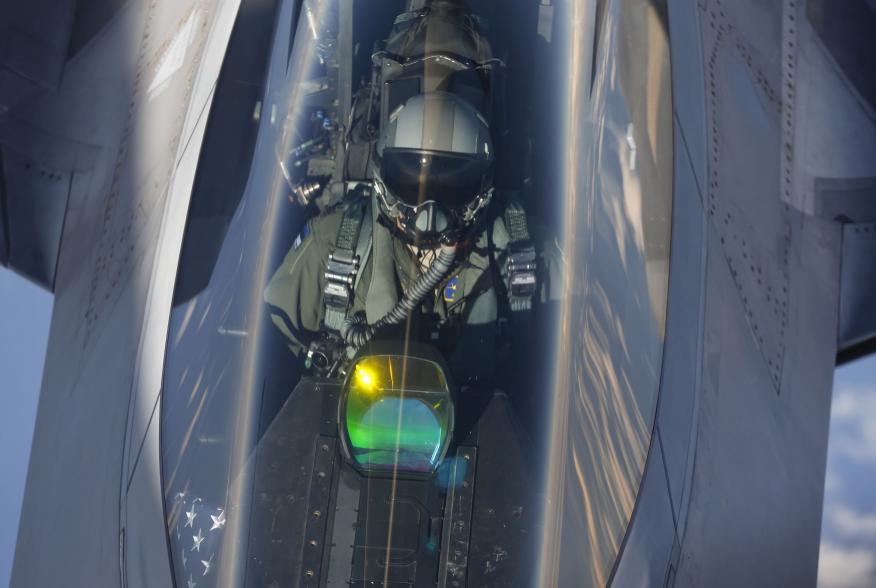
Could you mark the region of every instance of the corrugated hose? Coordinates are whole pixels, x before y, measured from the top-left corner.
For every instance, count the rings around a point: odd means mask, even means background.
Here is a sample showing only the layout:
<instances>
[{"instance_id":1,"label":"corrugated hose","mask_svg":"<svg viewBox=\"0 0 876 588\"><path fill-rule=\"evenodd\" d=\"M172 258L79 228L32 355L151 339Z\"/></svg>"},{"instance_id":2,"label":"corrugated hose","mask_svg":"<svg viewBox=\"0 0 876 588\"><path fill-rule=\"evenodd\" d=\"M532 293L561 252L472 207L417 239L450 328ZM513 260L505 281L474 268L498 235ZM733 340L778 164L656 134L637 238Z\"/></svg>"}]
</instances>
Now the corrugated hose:
<instances>
[{"instance_id":1,"label":"corrugated hose","mask_svg":"<svg viewBox=\"0 0 876 588\"><path fill-rule=\"evenodd\" d=\"M392 310L373 324L368 324L366 319L361 313L348 317L344 322L340 330L340 334L345 343L352 348L352 353L368 343L378 331L387 326L399 324L406 320L408 316L426 296L435 289L451 270L456 257L457 244L442 245L439 253L435 260L430 266L412 285Z\"/></svg>"}]
</instances>

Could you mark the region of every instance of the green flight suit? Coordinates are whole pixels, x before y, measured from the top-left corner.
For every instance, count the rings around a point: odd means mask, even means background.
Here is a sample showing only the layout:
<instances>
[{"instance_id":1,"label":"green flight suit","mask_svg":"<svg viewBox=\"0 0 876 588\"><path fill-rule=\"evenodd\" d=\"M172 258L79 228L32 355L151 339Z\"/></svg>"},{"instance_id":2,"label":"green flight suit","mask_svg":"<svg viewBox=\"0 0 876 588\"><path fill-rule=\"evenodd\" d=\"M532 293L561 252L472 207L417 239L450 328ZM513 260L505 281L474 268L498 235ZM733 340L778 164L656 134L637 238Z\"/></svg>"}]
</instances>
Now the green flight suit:
<instances>
[{"instance_id":1,"label":"green flight suit","mask_svg":"<svg viewBox=\"0 0 876 588\"><path fill-rule=\"evenodd\" d=\"M424 301L441 320L448 319L454 336L453 350L448 360L455 378L469 382L492 378L500 345L498 325L500 298L506 292L501 269L505 267L509 237L502 215L497 215L468 247L447 279L436 291L433 301ZM325 272L329 255L333 250L345 210L341 207L309 221L309 234L288 253L266 288L263 299L272 307L272 320L289 340L291 351L299 357L318 335L325 316L323 293L326 283ZM372 246L355 285L353 302L348 315L364 311L370 323L375 322L393 308L404 291L419 275L419 263L409 247L378 222L372 204ZM445 292L444 283L455 277L456 292Z\"/></svg>"}]
</instances>

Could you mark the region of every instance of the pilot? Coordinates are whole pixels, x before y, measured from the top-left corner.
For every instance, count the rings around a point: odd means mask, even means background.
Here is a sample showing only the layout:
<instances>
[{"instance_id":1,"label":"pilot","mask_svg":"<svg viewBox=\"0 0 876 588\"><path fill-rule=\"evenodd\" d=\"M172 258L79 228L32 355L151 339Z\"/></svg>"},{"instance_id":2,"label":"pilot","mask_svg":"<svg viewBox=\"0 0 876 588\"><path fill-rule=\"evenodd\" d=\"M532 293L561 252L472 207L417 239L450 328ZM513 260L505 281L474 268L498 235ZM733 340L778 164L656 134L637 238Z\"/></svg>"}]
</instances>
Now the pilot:
<instances>
[{"instance_id":1,"label":"pilot","mask_svg":"<svg viewBox=\"0 0 876 588\"><path fill-rule=\"evenodd\" d=\"M348 357L372 338L415 340L431 344L443 352L459 385L491 382L513 344L513 336L526 336L534 302L546 300L557 256L537 245L545 240L530 234L530 223L520 202L493 187L495 152L488 120L465 95L437 87L410 97L389 113L368 159L368 186L352 191L342 204L311 220L268 284L263 296L271 308L273 322L289 340L290 350L324 372L338 359L331 349L342 349L340 355Z\"/></svg>"}]
</instances>

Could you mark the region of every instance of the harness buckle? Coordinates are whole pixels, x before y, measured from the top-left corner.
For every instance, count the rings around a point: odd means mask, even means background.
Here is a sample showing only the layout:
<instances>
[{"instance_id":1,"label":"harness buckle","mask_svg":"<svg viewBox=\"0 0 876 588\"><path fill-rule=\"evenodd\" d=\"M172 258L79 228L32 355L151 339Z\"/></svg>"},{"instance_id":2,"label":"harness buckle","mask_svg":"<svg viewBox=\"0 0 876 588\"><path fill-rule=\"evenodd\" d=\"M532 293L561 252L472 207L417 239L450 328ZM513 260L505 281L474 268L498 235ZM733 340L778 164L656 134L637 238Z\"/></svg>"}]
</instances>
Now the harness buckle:
<instances>
[{"instance_id":1,"label":"harness buckle","mask_svg":"<svg viewBox=\"0 0 876 588\"><path fill-rule=\"evenodd\" d=\"M350 255L337 252L330 253L324 275L327 281L324 290L324 298L325 304L345 313L352 303L355 279L359 269L359 256L354 254Z\"/></svg>"},{"instance_id":2,"label":"harness buckle","mask_svg":"<svg viewBox=\"0 0 876 588\"><path fill-rule=\"evenodd\" d=\"M533 246L523 246L511 249L507 264L507 272L509 283L509 294L514 298L531 300L537 290L537 279L536 275L537 265L537 257Z\"/></svg>"}]
</instances>

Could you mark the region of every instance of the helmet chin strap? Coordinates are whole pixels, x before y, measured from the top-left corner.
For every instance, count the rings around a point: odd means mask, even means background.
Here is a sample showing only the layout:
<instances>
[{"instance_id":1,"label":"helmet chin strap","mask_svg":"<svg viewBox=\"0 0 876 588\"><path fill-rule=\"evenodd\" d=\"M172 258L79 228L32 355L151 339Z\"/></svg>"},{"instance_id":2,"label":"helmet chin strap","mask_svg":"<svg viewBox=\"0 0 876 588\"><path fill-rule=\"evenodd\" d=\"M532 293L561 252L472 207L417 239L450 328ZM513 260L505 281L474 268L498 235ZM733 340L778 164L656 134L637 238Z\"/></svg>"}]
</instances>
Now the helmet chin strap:
<instances>
[{"instance_id":1,"label":"helmet chin strap","mask_svg":"<svg viewBox=\"0 0 876 588\"><path fill-rule=\"evenodd\" d=\"M494 189L492 187L481 193L471 202L465 208L463 215L463 219L466 223L473 224L475 221L479 212L488 206L493 197Z\"/></svg>"}]
</instances>

